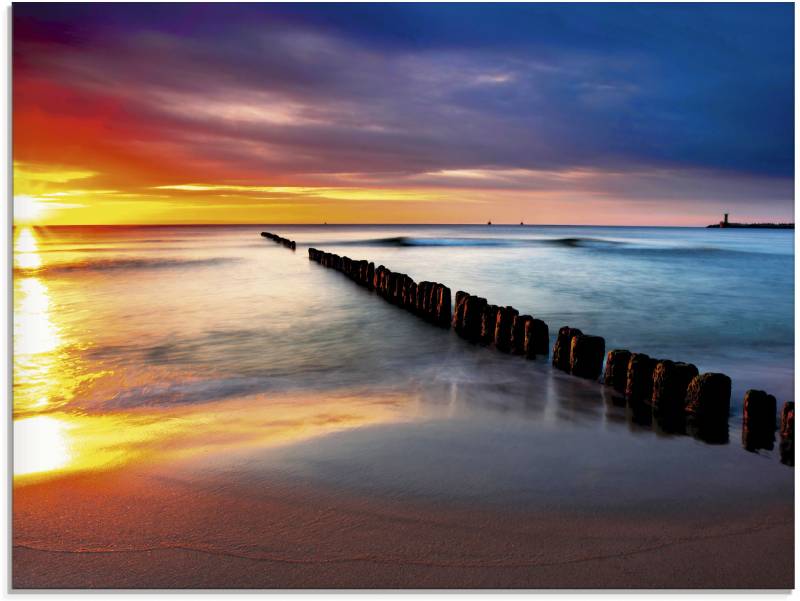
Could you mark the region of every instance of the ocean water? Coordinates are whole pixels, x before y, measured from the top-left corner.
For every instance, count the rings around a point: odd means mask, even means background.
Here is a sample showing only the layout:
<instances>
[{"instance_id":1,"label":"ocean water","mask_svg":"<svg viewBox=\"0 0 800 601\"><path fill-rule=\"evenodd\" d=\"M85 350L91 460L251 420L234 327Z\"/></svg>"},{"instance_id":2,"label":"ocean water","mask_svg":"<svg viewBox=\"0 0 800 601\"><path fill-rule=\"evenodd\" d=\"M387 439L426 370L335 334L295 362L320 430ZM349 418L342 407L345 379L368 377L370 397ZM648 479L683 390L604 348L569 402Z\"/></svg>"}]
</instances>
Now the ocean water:
<instances>
[{"instance_id":1,"label":"ocean water","mask_svg":"<svg viewBox=\"0 0 800 601\"><path fill-rule=\"evenodd\" d=\"M20 480L138 463L176 461L174 473L200 479L204 470L234 470L249 482L285 477L377 495L421 496L460 502L497 501L539 506L591 504L633 510L657 501L663 508L723 497L756 504L764 490L791 499L793 471L779 462L778 445L748 453L741 443L741 405L745 389L765 389L782 401L794 400L794 232L653 228L495 226L258 226L17 228L14 233L14 366L15 472ZM606 338L606 349L623 348L696 364L701 371L722 371L734 380L728 439L720 445L666 432L599 385L555 372L546 359L528 361L470 345L451 332L434 328L307 258L308 246L381 264L419 280L434 280L542 318L549 326L552 339L560 326L569 325ZM259 236L263 229L297 241L296 253Z\"/></svg>"}]
</instances>

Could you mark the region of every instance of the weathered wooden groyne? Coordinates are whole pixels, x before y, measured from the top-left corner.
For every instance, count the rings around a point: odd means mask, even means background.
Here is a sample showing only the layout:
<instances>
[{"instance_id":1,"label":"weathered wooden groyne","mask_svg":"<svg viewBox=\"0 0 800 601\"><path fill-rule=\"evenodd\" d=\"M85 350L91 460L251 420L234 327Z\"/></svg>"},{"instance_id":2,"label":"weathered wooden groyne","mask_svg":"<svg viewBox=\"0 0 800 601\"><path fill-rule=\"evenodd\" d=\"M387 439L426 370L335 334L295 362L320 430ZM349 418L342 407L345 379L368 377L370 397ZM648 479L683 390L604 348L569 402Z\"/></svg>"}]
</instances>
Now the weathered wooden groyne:
<instances>
[{"instance_id":1,"label":"weathered wooden groyne","mask_svg":"<svg viewBox=\"0 0 800 601\"><path fill-rule=\"evenodd\" d=\"M667 432L691 434L707 442L718 443L727 442L732 382L727 375L713 372L701 373L694 364L653 358L646 354L622 349L605 350L605 338L585 334L577 328L565 326L558 330L552 351L552 364L554 368L584 379L599 381L610 388L635 411L645 411ZM456 292L451 307L451 289L438 282L416 282L406 274L394 272L384 266L310 248L309 259L341 273L390 302L440 327L453 328L457 335L472 343L531 359L549 355L549 329L544 321L518 311L514 307L493 305L484 298L461 291ZM750 389L745 393L742 434L743 444L747 450L774 449L777 400L763 391ZM783 404L780 416L780 454L782 463L794 465L794 402Z\"/></svg>"},{"instance_id":2,"label":"weathered wooden groyne","mask_svg":"<svg viewBox=\"0 0 800 601\"><path fill-rule=\"evenodd\" d=\"M463 291L457 291L455 298L455 308L452 319L452 327L459 336L470 342L493 348L501 352L522 356L529 359L549 355L549 331L546 323L527 314L520 315L518 310L510 306L503 307L491 304L484 298L472 295Z\"/></svg>"},{"instance_id":3,"label":"weathered wooden groyne","mask_svg":"<svg viewBox=\"0 0 800 601\"><path fill-rule=\"evenodd\" d=\"M361 286L373 290L384 299L439 327L449 328L451 316L451 290L441 283L424 281L418 283L406 274L394 272L382 265L376 267L373 262L352 259L348 257L326 252L313 248L308 248L309 259L325 267L331 268L342 273Z\"/></svg>"},{"instance_id":4,"label":"weathered wooden groyne","mask_svg":"<svg viewBox=\"0 0 800 601\"><path fill-rule=\"evenodd\" d=\"M727 375L719 373L700 373L694 364L652 358L642 353L633 353L625 349L611 350L606 356L603 383L621 395L631 405L648 405L652 410L652 415L663 429L670 432L691 432L707 442L726 442L732 383ZM745 392L743 404L742 443L747 450L774 449L777 403L775 397L763 391L751 389ZM794 445L793 402L786 402L781 412L781 460L793 464Z\"/></svg>"},{"instance_id":5,"label":"weathered wooden groyne","mask_svg":"<svg viewBox=\"0 0 800 601\"><path fill-rule=\"evenodd\" d=\"M286 247L292 250L296 250L296 242L269 232L261 232L261 236L265 238L269 239Z\"/></svg>"},{"instance_id":6,"label":"weathered wooden groyne","mask_svg":"<svg viewBox=\"0 0 800 601\"><path fill-rule=\"evenodd\" d=\"M372 290L389 302L405 309L433 324L443 328L453 328L459 336L471 342L494 348L501 352L523 356L530 359L540 356L547 356L549 351L549 331L546 323L529 315L521 315L512 307L500 307L488 304L486 299L459 290L455 296L455 310L452 309L451 289L442 283L425 281L417 283L407 274L394 272L382 265L376 267L372 261L356 260L310 247L308 259L341 272L360 285Z\"/></svg>"}]
</instances>

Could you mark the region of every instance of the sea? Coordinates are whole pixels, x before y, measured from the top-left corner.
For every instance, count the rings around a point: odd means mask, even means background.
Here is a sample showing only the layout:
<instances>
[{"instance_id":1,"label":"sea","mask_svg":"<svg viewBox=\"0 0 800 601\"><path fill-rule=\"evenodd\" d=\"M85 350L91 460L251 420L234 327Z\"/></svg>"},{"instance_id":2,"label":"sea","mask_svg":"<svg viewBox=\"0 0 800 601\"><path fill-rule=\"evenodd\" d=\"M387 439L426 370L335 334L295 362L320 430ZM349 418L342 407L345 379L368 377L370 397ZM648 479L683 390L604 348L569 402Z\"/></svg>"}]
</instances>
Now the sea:
<instances>
[{"instance_id":1,"label":"sea","mask_svg":"<svg viewBox=\"0 0 800 601\"><path fill-rule=\"evenodd\" d=\"M251 482L281 478L372 495L466 503L500 503L539 507L602 507L644 512L722 498L755 506L764 494L792 498L792 469L780 461L779 438L764 448L749 448L742 440L742 400L747 389L763 389L782 402L794 400L794 232L785 230L501 225L257 225L16 227L13 234L13 398L15 482L142 463L174 465L173 473L195 478L236 468ZM734 382L727 438L708 442L684 433L667 432L600 384L555 371L546 357L528 360L467 343L450 330L436 328L308 259L308 247L375 262L419 280L436 281L535 316L548 323L552 343L559 328L568 325L605 339L607 350L622 348L659 358L695 363L701 372L725 372ZM297 241L295 252L260 236L263 230Z\"/></svg>"}]
</instances>

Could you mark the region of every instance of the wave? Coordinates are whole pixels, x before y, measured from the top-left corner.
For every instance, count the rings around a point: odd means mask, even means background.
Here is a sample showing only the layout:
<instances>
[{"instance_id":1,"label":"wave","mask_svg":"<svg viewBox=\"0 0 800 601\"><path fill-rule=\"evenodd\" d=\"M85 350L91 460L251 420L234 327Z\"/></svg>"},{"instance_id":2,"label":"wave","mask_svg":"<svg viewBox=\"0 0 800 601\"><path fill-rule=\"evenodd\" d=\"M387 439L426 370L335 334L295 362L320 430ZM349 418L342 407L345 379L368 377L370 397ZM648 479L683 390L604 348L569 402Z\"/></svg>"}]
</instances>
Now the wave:
<instances>
[{"instance_id":1,"label":"wave","mask_svg":"<svg viewBox=\"0 0 800 601\"><path fill-rule=\"evenodd\" d=\"M239 261L239 258L225 258L220 257L204 259L141 259L137 258L125 259L104 259L100 260L56 263L39 267L14 267L14 273L19 275L38 274L52 274L82 272L128 270L186 268L210 266Z\"/></svg>"},{"instance_id":2,"label":"wave","mask_svg":"<svg viewBox=\"0 0 800 601\"><path fill-rule=\"evenodd\" d=\"M434 238L399 236L395 237L377 238L358 240L317 242L306 243L309 246L318 246L323 248L327 246L378 246L401 247L496 247L539 246L543 245L573 247L613 247L625 245L625 242L596 238L575 237L559 238L541 238L537 239L525 238L489 238L485 237L473 238Z\"/></svg>"},{"instance_id":3,"label":"wave","mask_svg":"<svg viewBox=\"0 0 800 601\"><path fill-rule=\"evenodd\" d=\"M269 390L269 379L253 377L232 377L218 380L205 380L175 383L169 383L131 388L120 392L102 405L104 409L128 409L146 406L165 406L183 404L194 404L218 401L240 396L246 396Z\"/></svg>"},{"instance_id":4,"label":"wave","mask_svg":"<svg viewBox=\"0 0 800 601\"><path fill-rule=\"evenodd\" d=\"M546 239L539 242L554 246L559 246L571 248L617 248L625 246L629 246L629 243L619 241L597 238L573 237L567 237L565 238Z\"/></svg>"},{"instance_id":5,"label":"wave","mask_svg":"<svg viewBox=\"0 0 800 601\"><path fill-rule=\"evenodd\" d=\"M631 240L627 241L595 237L522 238L456 237L421 237L398 236L357 240L334 240L318 242L310 242L302 245L325 249L329 247L451 247L553 247L567 249L582 249L605 252L623 252L633 254L661 256L706 255L724 256L759 255L780 255L785 254L759 249L739 249L699 245L694 246L663 244L655 244L645 241Z\"/></svg>"}]
</instances>

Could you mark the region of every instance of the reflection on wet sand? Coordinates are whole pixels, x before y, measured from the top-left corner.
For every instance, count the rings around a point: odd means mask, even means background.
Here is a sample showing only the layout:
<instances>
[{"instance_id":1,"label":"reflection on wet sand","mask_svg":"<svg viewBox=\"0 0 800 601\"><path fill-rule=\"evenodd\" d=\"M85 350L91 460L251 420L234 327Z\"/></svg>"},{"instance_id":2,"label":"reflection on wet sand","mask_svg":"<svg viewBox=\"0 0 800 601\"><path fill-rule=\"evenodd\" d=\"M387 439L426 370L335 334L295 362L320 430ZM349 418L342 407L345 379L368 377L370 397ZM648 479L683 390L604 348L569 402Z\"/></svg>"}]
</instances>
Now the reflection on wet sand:
<instances>
[{"instance_id":1,"label":"reflection on wet sand","mask_svg":"<svg viewBox=\"0 0 800 601\"><path fill-rule=\"evenodd\" d=\"M386 398L379 402L361 396L340 395L327 397L322 403L299 397L270 398L268 403L258 397L248 397L235 401L208 404L202 407L111 413L99 415L76 415L59 412L14 421L14 472L16 480L39 479L67 472L107 469L132 461L168 463L179 459L192 460L199 457L210 464L227 453L296 442L340 430L402 419L400 415L401 399Z\"/></svg>"},{"instance_id":2,"label":"reflection on wet sand","mask_svg":"<svg viewBox=\"0 0 800 601\"><path fill-rule=\"evenodd\" d=\"M688 435L707 444L727 444L729 440L729 426L727 417L719 416L715 419L696 420L689 419L681 412L655 411L651 404L643 401L628 401L622 396L609 388L605 388L604 392L607 403L608 410L617 415L617 420L625 419L632 430L651 430L659 436L675 436Z\"/></svg>"}]
</instances>

